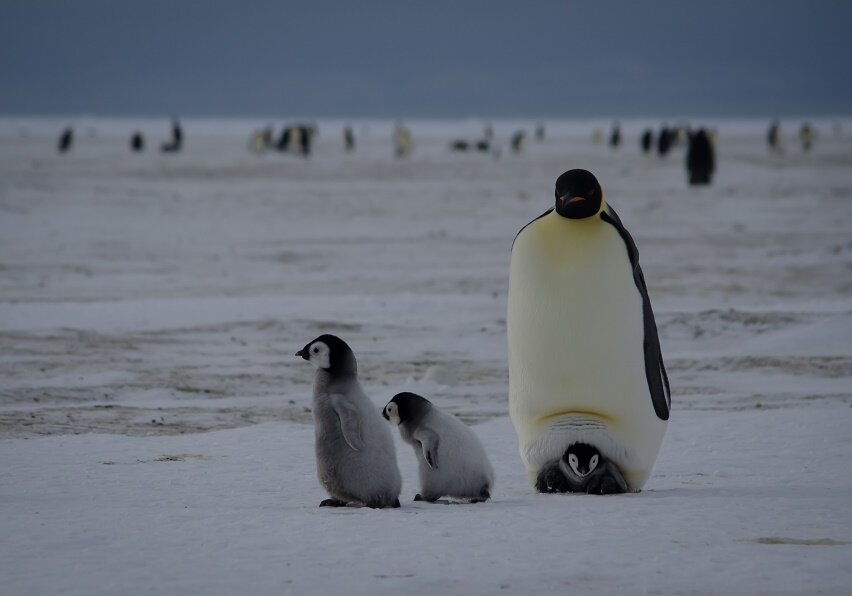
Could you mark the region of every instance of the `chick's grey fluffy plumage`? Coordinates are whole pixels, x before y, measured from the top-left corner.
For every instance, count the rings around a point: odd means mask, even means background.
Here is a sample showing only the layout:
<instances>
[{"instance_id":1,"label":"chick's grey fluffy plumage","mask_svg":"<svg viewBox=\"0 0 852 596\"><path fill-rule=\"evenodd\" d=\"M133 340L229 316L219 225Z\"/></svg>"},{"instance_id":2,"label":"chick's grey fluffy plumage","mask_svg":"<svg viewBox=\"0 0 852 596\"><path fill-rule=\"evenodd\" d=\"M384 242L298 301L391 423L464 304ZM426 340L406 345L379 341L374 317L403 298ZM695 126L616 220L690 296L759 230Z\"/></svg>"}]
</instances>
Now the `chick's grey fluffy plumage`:
<instances>
[{"instance_id":1,"label":"chick's grey fluffy plumage","mask_svg":"<svg viewBox=\"0 0 852 596\"><path fill-rule=\"evenodd\" d=\"M390 401L383 412L386 419L397 422L402 439L413 447L418 460L421 490L420 499L427 501L434 501L444 496L476 502L489 500L494 484L494 472L483 445L472 430L453 415L443 411L424 398L412 393L399 393ZM390 411L391 404L395 404Z\"/></svg>"},{"instance_id":2,"label":"chick's grey fluffy plumage","mask_svg":"<svg viewBox=\"0 0 852 596\"><path fill-rule=\"evenodd\" d=\"M308 343L297 355L317 365L313 387L313 414L315 429L315 445L318 476L321 484L332 498L320 505L341 506L352 502L374 507L398 507L401 482L392 434L382 419L380 411L364 392L358 380L355 357L348 345L337 337L330 335L323 335Z\"/></svg>"}]
</instances>

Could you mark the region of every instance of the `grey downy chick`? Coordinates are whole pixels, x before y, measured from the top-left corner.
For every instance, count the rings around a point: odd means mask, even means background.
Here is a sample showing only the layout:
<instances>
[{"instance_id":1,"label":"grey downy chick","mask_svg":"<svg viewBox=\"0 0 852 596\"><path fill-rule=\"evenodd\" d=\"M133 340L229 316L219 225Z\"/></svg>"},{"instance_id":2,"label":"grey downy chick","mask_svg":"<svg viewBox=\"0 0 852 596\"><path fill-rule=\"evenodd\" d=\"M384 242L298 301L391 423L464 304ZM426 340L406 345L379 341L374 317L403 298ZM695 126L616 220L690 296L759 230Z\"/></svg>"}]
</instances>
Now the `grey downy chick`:
<instances>
[{"instance_id":1,"label":"grey downy chick","mask_svg":"<svg viewBox=\"0 0 852 596\"><path fill-rule=\"evenodd\" d=\"M317 471L320 482L331 498L321 501L320 506L340 507L352 503L375 508L398 507L401 482L392 434L383 421L379 410L364 392L358 380L355 356L349 346L337 336L325 334L314 339L296 354L316 366L313 388L313 410Z\"/></svg>"},{"instance_id":2,"label":"grey downy chick","mask_svg":"<svg viewBox=\"0 0 852 596\"><path fill-rule=\"evenodd\" d=\"M402 439L413 447L418 460L421 491L414 499L433 502L444 496L475 502L485 501L490 498L494 483L494 472L483 445L472 430L454 416L443 411L423 397L412 393L404 392L393 397L385 407L383 413L384 417L399 428Z\"/></svg>"}]
</instances>

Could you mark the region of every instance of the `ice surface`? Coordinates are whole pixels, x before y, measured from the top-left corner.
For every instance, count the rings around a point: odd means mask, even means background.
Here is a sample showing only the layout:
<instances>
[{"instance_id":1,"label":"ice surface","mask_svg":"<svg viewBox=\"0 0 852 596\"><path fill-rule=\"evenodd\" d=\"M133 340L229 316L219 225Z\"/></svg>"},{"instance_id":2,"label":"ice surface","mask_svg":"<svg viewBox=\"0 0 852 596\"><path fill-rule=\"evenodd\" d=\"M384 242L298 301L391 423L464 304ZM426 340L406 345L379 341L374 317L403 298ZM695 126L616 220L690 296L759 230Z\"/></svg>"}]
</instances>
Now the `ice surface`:
<instances>
[{"instance_id":1,"label":"ice surface","mask_svg":"<svg viewBox=\"0 0 852 596\"><path fill-rule=\"evenodd\" d=\"M593 129L608 130L609 121L549 121L544 142L532 139L533 122L493 122L499 155L451 154L449 140L480 137L483 122L409 122L416 146L409 160L393 158L390 121L355 122L357 153L343 154L339 122L323 122L312 158L248 153L248 135L264 121L185 121L186 151L173 156L151 150L168 137L168 121L76 119L0 119L0 573L4 594L202 593L206 594L595 593L850 593L852 542L852 137L833 134L833 121L815 121L819 136L812 152L803 154L792 137L800 122L784 121L785 154L768 154L763 140L768 120L703 122L718 130L719 171L711 188L687 188L681 147L664 159L639 154L637 135L650 121L621 122L626 144L616 152L590 142ZM573 166L592 169L638 244L672 381L673 417L652 477L641 494L606 497L534 495L528 486L506 414L505 305L509 248L517 229L550 206L555 177ZM402 510L318 510L323 494L314 475L310 410L311 368L292 354L323 331L340 334L355 348L364 387L379 405L401 390L418 391L472 424L488 448L498 477L493 502L475 506L432 506L409 502L418 489L411 448L397 444L405 481ZM57 155L55 137L70 122L78 133L71 153ZM522 126L530 133L524 154L511 155L507 139ZM135 156L128 149L129 134L138 129L147 134L149 151Z\"/></svg>"}]
</instances>

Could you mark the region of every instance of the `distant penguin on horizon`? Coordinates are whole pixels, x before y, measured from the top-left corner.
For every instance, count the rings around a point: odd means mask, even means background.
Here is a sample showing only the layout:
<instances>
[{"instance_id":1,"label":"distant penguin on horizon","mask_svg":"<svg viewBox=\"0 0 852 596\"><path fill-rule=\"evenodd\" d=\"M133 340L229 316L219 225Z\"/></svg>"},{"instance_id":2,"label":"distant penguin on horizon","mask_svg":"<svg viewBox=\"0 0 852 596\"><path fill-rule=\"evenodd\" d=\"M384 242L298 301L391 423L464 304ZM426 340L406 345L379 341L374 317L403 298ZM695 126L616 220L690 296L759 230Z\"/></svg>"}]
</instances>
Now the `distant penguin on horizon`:
<instances>
[{"instance_id":1,"label":"distant penguin on horizon","mask_svg":"<svg viewBox=\"0 0 852 596\"><path fill-rule=\"evenodd\" d=\"M799 133L799 138L802 148L803 152L808 152L812 147L814 139L814 133L812 128L810 124L806 122L801 127Z\"/></svg>"},{"instance_id":2,"label":"distant penguin on horizon","mask_svg":"<svg viewBox=\"0 0 852 596\"><path fill-rule=\"evenodd\" d=\"M697 131L690 134L686 160L686 167L690 185L706 185L711 183L712 178L715 168L715 153L713 144L710 137L705 129L701 128Z\"/></svg>"},{"instance_id":3,"label":"distant penguin on horizon","mask_svg":"<svg viewBox=\"0 0 852 596\"><path fill-rule=\"evenodd\" d=\"M767 133L767 144L770 151L777 152L781 152L782 149L780 124L777 120L773 120L771 123Z\"/></svg>"},{"instance_id":4,"label":"distant penguin on horizon","mask_svg":"<svg viewBox=\"0 0 852 596\"><path fill-rule=\"evenodd\" d=\"M355 138L353 130L351 126L348 125L343 128L343 145L344 149L347 153L355 151Z\"/></svg>"},{"instance_id":5,"label":"distant penguin on horizon","mask_svg":"<svg viewBox=\"0 0 852 596\"><path fill-rule=\"evenodd\" d=\"M311 153L313 138L315 134L315 129L313 126L305 125L301 125L298 127L300 132L299 137L299 147L301 154L305 157L309 157Z\"/></svg>"},{"instance_id":6,"label":"distant penguin on horizon","mask_svg":"<svg viewBox=\"0 0 852 596\"><path fill-rule=\"evenodd\" d=\"M653 145L653 132L650 128L645 130L641 136L640 141L640 146L643 153L649 153Z\"/></svg>"},{"instance_id":7,"label":"distant penguin on horizon","mask_svg":"<svg viewBox=\"0 0 852 596\"><path fill-rule=\"evenodd\" d=\"M610 137L609 142L610 147L614 149L618 148L621 142L621 135L620 126L617 122L613 126Z\"/></svg>"},{"instance_id":8,"label":"distant penguin on horizon","mask_svg":"<svg viewBox=\"0 0 852 596\"><path fill-rule=\"evenodd\" d=\"M172 137L170 141L161 145L161 151L165 153L176 153L182 150L183 136L182 128L176 117L172 122L171 129Z\"/></svg>"},{"instance_id":9,"label":"distant penguin on horizon","mask_svg":"<svg viewBox=\"0 0 852 596\"><path fill-rule=\"evenodd\" d=\"M522 152L524 148L526 140L526 132L522 130L517 130L513 135L510 142L511 148L513 152L517 154Z\"/></svg>"},{"instance_id":10,"label":"distant penguin on horizon","mask_svg":"<svg viewBox=\"0 0 852 596\"><path fill-rule=\"evenodd\" d=\"M292 141L293 134L291 126L285 126L282 130L278 140L276 144L276 149L281 152L288 152L290 145Z\"/></svg>"},{"instance_id":11,"label":"distant penguin on horizon","mask_svg":"<svg viewBox=\"0 0 852 596\"><path fill-rule=\"evenodd\" d=\"M144 150L144 138L140 131L136 131L131 135L130 142L130 147L133 152L140 152Z\"/></svg>"},{"instance_id":12,"label":"distant penguin on horizon","mask_svg":"<svg viewBox=\"0 0 852 596\"><path fill-rule=\"evenodd\" d=\"M663 126L660 131L658 136L657 149L658 156L665 157L669 152L671 148L673 140L674 132L666 126Z\"/></svg>"},{"instance_id":13,"label":"distant penguin on horizon","mask_svg":"<svg viewBox=\"0 0 852 596\"><path fill-rule=\"evenodd\" d=\"M262 153L273 146L273 127L270 125L261 129L254 131L250 137L248 145L250 150L254 153Z\"/></svg>"},{"instance_id":14,"label":"distant penguin on horizon","mask_svg":"<svg viewBox=\"0 0 852 596\"><path fill-rule=\"evenodd\" d=\"M73 144L73 129L69 126L64 129L59 138L57 148L60 153L65 153L70 150Z\"/></svg>"},{"instance_id":15,"label":"distant penguin on horizon","mask_svg":"<svg viewBox=\"0 0 852 596\"><path fill-rule=\"evenodd\" d=\"M403 125L401 121L397 121L394 126L394 131L393 136L394 140L395 154L397 158L402 158L408 156L411 152L413 148L413 141L411 133L408 128Z\"/></svg>"}]
</instances>

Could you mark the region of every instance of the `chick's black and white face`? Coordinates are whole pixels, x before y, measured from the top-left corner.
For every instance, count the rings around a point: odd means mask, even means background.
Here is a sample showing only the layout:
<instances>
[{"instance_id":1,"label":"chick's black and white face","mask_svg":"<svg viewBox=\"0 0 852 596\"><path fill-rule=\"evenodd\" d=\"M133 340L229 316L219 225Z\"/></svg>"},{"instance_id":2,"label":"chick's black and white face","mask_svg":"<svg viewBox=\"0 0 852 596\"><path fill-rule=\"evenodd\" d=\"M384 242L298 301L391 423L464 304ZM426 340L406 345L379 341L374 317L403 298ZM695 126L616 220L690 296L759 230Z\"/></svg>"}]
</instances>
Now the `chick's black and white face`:
<instances>
[{"instance_id":1,"label":"chick's black and white face","mask_svg":"<svg viewBox=\"0 0 852 596\"><path fill-rule=\"evenodd\" d=\"M328 369L330 366L330 349L327 344L321 341L315 341L304 348L298 353L306 360L307 360L317 368L324 369Z\"/></svg>"},{"instance_id":2,"label":"chick's black and white face","mask_svg":"<svg viewBox=\"0 0 852 596\"><path fill-rule=\"evenodd\" d=\"M398 405L395 401L391 401L384 407L383 414L384 418L391 422L393 424L398 426L401 422Z\"/></svg>"}]
</instances>

